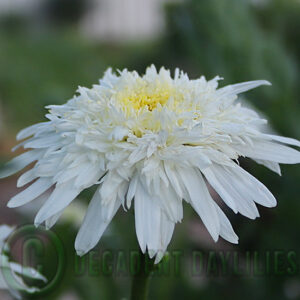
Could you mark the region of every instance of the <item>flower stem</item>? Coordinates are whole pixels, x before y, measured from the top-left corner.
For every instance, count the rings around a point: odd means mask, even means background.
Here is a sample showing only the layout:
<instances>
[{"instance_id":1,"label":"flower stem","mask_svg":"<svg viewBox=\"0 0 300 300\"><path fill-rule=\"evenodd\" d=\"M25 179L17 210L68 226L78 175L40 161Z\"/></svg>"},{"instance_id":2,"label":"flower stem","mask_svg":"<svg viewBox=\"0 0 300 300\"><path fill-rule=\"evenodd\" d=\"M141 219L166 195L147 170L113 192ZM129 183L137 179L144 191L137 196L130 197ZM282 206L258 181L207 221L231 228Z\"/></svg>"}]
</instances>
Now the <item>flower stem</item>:
<instances>
[{"instance_id":1,"label":"flower stem","mask_svg":"<svg viewBox=\"0 0 300 300\"><path fill-rule=\"evenodd\" d=\"M135 262L135 270L137 270L133 276L132 281L131 296L130 300L145 300L149 297L148 296L150 281L153 272L155 268L154 261L154 259L150 259L147 254L143 254L142 252L139 252L139 256Z\"/></svg>"}]
</instances>

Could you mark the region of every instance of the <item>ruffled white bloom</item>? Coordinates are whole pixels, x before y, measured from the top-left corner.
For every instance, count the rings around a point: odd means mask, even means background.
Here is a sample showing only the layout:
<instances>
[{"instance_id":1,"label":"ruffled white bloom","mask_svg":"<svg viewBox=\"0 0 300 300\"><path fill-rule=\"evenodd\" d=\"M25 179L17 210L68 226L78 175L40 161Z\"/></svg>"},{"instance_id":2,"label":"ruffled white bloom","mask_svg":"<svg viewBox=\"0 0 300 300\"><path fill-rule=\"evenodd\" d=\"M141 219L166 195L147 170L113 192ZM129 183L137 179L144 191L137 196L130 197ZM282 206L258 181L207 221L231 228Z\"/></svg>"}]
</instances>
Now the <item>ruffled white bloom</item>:
<instances>
[{"instance_id":1,"label":"ruffled white bloom","mask_svg":"<svg viewBox=\"0 0 300 300\"><path fill-rule=\"evenodd\" d=\"M19 291L25 291L29 293L33 293L39 291L39 289L35 287L29 287L23 280L23 276L31 279L42 280L43 282L47 282L46 278L36 270L30 267L25 267L17 263L10 261L6 253L6 252L10 250L6 248L5 241L12 232L13 232L14 228L6 225L0 225L0 285L0 289L9 290L16 298L21 299Z\"/></svg>"},{"instance_id":2,"label":"ruffled white bloom","mask_svg":"<svg viewBox=\"0 0 300 300\"><path fill-rule=\"evenodd\" d=\"M33 125L21 131L17 136L18 140L30 137L19 145L32 149L13 159L0 176L9 176L35 161L34 167L22 175L17 182L20 187L36 179L28 188L12 198L9 203L9 208L24 205L55 185L53 192L36 215L35 225L45 222L48 229L56 222L63 211L81 191L93 185L98 185L76 239L75 246L78 254L83 255L97 244L107 226L119 208L129 209L134 199L136 233L142 252L148 250L150 257L156 256L156 263L161 259L171 239L175 224L183 218L183 200L189 203L199 215L213 239L217 241L219 236L233 243L237 243L238 239L228 219L212 198L208 190L206 180L232 210L252 219L260 216L255 203L268 207L276 206L276 200L266 187L237 164L239 156L246 156L280 174L279 163L295 164L300 162L300 152L285 145L300 146L298 140L262 133L259 129L261 124L266 122L253 111L235 102L238 94L269 83L263 80L247 82L218 88L219 76L209 81L202 77L196 80L190 80L187 75L177 69L174 78L163 67L158 73L152 65L143 76L124 70L117 75L108 70L99 84L90 89L80 87L76 96L63 105L50 105L47 117L49 121Z\"/></svg>"}]
</instances>

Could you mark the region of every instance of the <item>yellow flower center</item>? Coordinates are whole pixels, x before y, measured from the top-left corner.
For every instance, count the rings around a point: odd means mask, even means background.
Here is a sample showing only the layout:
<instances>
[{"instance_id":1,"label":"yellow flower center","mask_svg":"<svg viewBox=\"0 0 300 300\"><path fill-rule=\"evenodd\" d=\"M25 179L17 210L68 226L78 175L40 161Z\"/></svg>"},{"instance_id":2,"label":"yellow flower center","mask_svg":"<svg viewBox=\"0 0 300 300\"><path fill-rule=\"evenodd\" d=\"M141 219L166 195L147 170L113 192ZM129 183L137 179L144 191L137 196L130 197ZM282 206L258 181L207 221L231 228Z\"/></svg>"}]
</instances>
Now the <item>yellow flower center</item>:
<instances>
[{"instance_id":1,"label":"yellow flower center","mask_svg":"<svg viewBox=\"0 0 300 300\"><path fill-rule=\"evenodd\" d=\"M124 107L129 108L135 108L133 109L138 110L146 108L150 111L156 109L158 105L164 106L167 102L172 94L172 90L170 86L157 83L155 85L151 85L145 81L140 81L136 87L132 88L126 88L121 90L117 93L116 98L120 104Z\"/></svg>"}]
</instances>

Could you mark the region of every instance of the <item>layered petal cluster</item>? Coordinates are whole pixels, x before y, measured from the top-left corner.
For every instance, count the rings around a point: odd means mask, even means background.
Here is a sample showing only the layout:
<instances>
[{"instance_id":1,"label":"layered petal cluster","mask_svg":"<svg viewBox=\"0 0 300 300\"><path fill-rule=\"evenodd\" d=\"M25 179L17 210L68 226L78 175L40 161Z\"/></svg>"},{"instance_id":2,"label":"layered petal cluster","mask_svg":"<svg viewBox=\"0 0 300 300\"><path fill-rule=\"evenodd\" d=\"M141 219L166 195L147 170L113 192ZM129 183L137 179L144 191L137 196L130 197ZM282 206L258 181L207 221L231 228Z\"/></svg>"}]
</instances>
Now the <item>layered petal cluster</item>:
<instances>
[{"instance_id":1,"label":"layered petal cluster","mask_svg":"<svg viewBox=\"0 0 300 300\"><path fill-rule=\"evenodd\" d=\"M248 157L280 174L279 163L293 164L300 162L300 153L288 145L299 147L300 142L294 139L272 135L261 132L261 124L267 123L256 112L236 102L239 94L262 85L270 85L267 81L261 80L241 83L218 88L220 77L208 81L203 76L195 80L190 80L188 75L176 69L173 78L168 70L162 68L158 71L151 65L142 76L126 69L115 74L109 68L99 83L90 89L79 87L77 95L63 105L49 105L48 122L36 124L21 131L17 136L18 140L26 139L18 145L30 150L13 159L1 173L1 177L9 176L35 161L32 168L19 177L17 185L21 187L32 182L29 187L12 198L8 204L12 208L28 203L52 187L52 193L34 218L36 226L43 223L49 228L56 222L63 211L83 190L94 185L99 186L90 202L84 221L76 238L75 247L78 254L83 255L97 244L108 224L121 206L126 210L134 205L136 233L141 250L160 261L172 237L175 224L181 221L183 216L183 199L192 206L215 241L221 237L232 243L237 243L238 239L228 219L210 195L208 188L208 182L232 210L252 219L260 216L256 204L271 207L276 206L276 200L265 186L238 165L239 156Z\"/></svg>"}]
</instances>

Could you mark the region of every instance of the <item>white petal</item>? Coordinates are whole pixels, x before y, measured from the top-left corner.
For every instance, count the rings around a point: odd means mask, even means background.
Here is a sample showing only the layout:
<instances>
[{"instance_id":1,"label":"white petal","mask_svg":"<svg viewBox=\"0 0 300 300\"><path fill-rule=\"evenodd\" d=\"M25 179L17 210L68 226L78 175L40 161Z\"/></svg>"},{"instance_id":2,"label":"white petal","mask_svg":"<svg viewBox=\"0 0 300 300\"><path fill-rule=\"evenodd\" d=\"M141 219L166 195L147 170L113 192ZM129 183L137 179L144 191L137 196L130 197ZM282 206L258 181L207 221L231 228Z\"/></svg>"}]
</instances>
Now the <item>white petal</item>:
<instances>
[{"instance_id":1,"label":"white petal","mask_svg":"<svg viewBox=\"0 0 300 300\"><path fill-rule=\"evenodd\" d=\"M160 229L160 234L159 234L161 242L161 249L158 249L155 260L155 264L159 263L159 262L163 257L168 246L171 240L173 233L175 225L174 222L171 222L162 210L161 214Z\"/></svg>"},{"instance_id":2,"label":"white petal","mask_svg":"<svg viewBox=\"0 0 300 300\"><path fill-rule=\"evenodd\" d=\"M138 173L136 172L133 177L132 177L130 181L129 186L126 197L126 205L128 209L131 207L131 203L134 196L135 195L138 181Z\"/></svg>"},{"instance_id":3,"label":"white petal","mask_svg":"<svg viewBox=\"0 0 300 300\"><path fill-rule=\"evenodd\" d=\"M47 219L46 218L45 225L46 229L49 229L54 226L62 214L63 213L63 209L62 211L54 215Z\"/></svg>"},{"instance_id":4,"label":"white petal","mask_svg":"<svg viewBox=\"0 0 300 300\"><path fill-rule=\"evenodd\" d=\"M279 164L275 162L264 160L256 159L252 159L259 164L260 164L266 167L272 171L276 173L281 176L281 169Z\"/></svg>"},{"instance_id":5,"label":"white petal","mask_svg":"<svg viewBox=\"0 0 300 300\"><path fill-rule=\"evenodd\" d=\"M81 190L76 189L74 186L72 181L59 185L56 185L56 187L54 191L53 191L51 195L39 211L36 216L34 221L35 225L39 225L47 219L51 217L61 211L73 201L75 197L79 194Z\"/></svg>"},{"instance_id":6,"label":"white petal","mask_svg":"<svg viewBox=\"0 0 300 300\"><path fill-rule=\"evenodd\" d=\"M217 242L220 230L220 226L218 217L214 202L209 193L201 174L197 171L191 168L189 169L185 169L181 168L178 172L179 173L188 193L192 207L194 208L202 220L205 226L214 240Z\"/></svg>"},{"instance_id":7,"label":"white petal","mask_svg":"<svg viewBox=\"0 0 300 300\"><path fill-rule=\"evenodd\" d=\"M238 237L234 231L232 227L230 222L224 213L217 204L215 204L219 218L220 222L220 236L231 243L237 244L238 242Z\"/></svg>"},{"instance_id":8,"label":"white petal","mask_svg":"<svg viewBox=\"0 0 300 300\"><path fill-rule=\"evenodd\" d=\"M124 137L128 135L129 131L128 129L120 126L116 126L108 136L108 139L111 140L115 140L119 141L123 140Z\"/></svg>"},{"instance_id":9,"label":"white petal","mask_svg":"<svg viewBox=\"0 0 300 300\"><path fill-rule=\"evenodd\" d=\"M239 178L236 183L235 178L230 177L228 171L224 167L214 164L210 168L215 176L219 183L227 192L231 196L234 201L238 211L243 215L251 219L254 219L260 215L256 207L251 195L244 189L244 185L239 185Z\"/></svg>"},{"instance_id":10,"label":"white petal","mask_svg":"<svg viewBox=\"0 0 300 300\"><path fill-rule=\"evenodd\" d=\"M138 182L134 201L135 219L135 223L137 238L141 249L144 254L147 247L151 252L152 256L156 254L157 250L161 248L161 243L159 234L160 230L161 210L160 206L158 204L159 199L151 196L143 186L141 182Z\"/></svg>"},{"instance_id":11,"label":"white petal","mask_svg":"<svg viewBox=\"0 0 300 300\"><path fill-rule=\"evenodd\" d=\"M29 141L26 143L24 143L24 148L46 148L54 146L59 145L62 140L62 138L59 134L55 134L51 133L47 135L43 135L42 137L35 138L30 141Z\"/></svg>"},{"instance_id":12,"label":"white petal","mask_svg":"<svg viewBox=\"0 0 300 300\"><path fill-rule=\"evenodd\" d=\"M21 175L18 179L17 183L17 187L21 187L27 184L37 178L34 167L33 169L31 169Z\"/></svg>"},{"instance_id":13,"label":"white petal","mask_svg":"<svg viewBox=\"0 0 300 300\"><path fill-rule=\"evenodd\" d=\"M293 164L300 163L300 152L292 148L276 143L265 141L253 140L253 147L246 145L237 145L233 146L245 156L255 159L265 160L288 164Z\"/></svg>"},{"instance_id":14,"label":"white petal","mask_svg":"<svg viewBox=\"0 0 300 300\"><path fill-rule=\"evenodd\" d=\"M181 221L183 217L183 211L182 198L181 198L177 195L172 187L167 187L163 184L161 184L159 192L159 196L160 200L159 200L161 207L163 207L166 214L172 222L176 223Z\"/></svg>"},{"instance_id":15,"label":"white petal","mask_svg":"<svg viewBox=\"0 0 300 300\"><path fill-rule=\"evenodd\" d=\"M101 186L100 192L103 203L109 203L110 201L114 201L117 197L118 189L123 182L125 180L116 173L117 172L112 171L108 172L102 180L103 182Z\"/></svg>"},{"instance_id":16,"label":"white petal","mask_svg":"<svg viewBox=\"0 0 300 300\"><path fill-rule=\"evenodd\" d=\"M217 93L220 94L228 96L235 95L242 93L255 88L262 85L271 85L270 82L269 82L265 80L255 80L257 81L252 81L244 82L236 84L226 86L217 90Z\"/></svg>"},{"instance_id":17,"label":"white petal","mask_svg":"<svg viewBox=\"0 0 300 300\"><path fill-rule=\"evenodd\" d=\"M44 152L44 150L32 150L24 153L14 158L5 165L1 171L0 169L0 178L8 177L9 176L21 170L28 165L41 157Z\"/></svg>"},{"instance_id":18,"label":"white petal","mask_svg":"<svg viewBox=\"0 0 300 300\"><path fill-rule=\"evenodd\" d=\"M179 181L177 177L176 171L174 167L172 168L169 163L165 162L164 161L164 165L165 171L170 182L177 194L180 198L183 198L183 192Z\"/></svg>"},{"instance_id":19,"label":"white petal","mask_svg":"<svg viewBox=\"0 0 300 300\"><path fill-rule=\"evenodd\" d=\"M27 138L35 133L40 129L44 127L48 127L51 122L42 122L30 126L21 130L17 135L16 139L19 140L26 138Z\"/></svg>"},{"instance_id":20,"label":"white petal","mask_svg":"<svg viewBox=\"0 0 300 300\"><path fill-rule=\"evenodd\" d=\"M297 140L292 138L280 136L268 134L264 135L266 136L272 139L272 140L286 144L292 145L295 146L300 147L300 141Z\"/></svg>"},{"instance_id":21,"label":"white petal","mask_svg":"<svg viewBox=\"0 0 300 300\"><path fill-rule=\"evenodd\" d=\"M33 268L29 267L25 267L19 264L13 262L9 262L9 267L12 271L22 275L28 278L40 280L47 282L47 280L43 275Z\"/></svg>"},{"instance_id":22,"label":"white petal","mask_svg":"<svg viewBox=\"0 0 300 300\"><path fill-rule=\"evenodd\" d=\"M74 167L71 168L70 166L65 168L60 171L59 171L54 175L53 180L59 184L65 183L66 182L77 176L81 169L81 165ZM45 169L44 167L43 173L47 173L47 168ZM41 172L41 168L39 168L39 172ZM52 173L50 170L50 174ZM51 169L51 164L50 167Z\"/></svg>"},{"instance_id":23,"label":"white petal","mask_svg":"<svg viewBox=\"0 0 300 300\"><path fill-rule=\"evenodd\" d=\"M7 206L11 208L18 207L27 203L35 199L42 194L47 190L53 185L51 178L40 178L23 191L11 198L7 205Z\"/></svg>"},{"instance_id":24,"label":"white petal","mask_svg":"<svg viewBox=\"0 0 300 300\"><path fill-rule=\"evenodd\" d=\"M245 188L252 197L253 201L264 206L268 207L272 207L276 206L276 200L272 194L267 188L265 185L264 185L258 180L253 176L247 172L242 168L236 165L234 168L225 167L225 168L236 175L232 178L234 182L240 181L241 185L243 184Z\"/></svg>"},{"instance_id":25,"label":"white petal","mask_svg":"<svg viewBox=\"0 0 300 300\"><path fill-rule=\"evenodd\" d=\"M212 171L211 168L206 168L208 169L202 170L202 172L206 178L209 183L213 188L219 195L228 206L236 213L237 213L237 207L235 202L232 196L222 184L223 183L220 183Z\"/></svg>"},{"instance_id":26,"label":"white petal","mask_svg":"<svg viewBox=\"0 0 300 300\"><path fill-rule=\"evenodd\" d=\"M92 164L94 165L88 164L86 164L78 175L75 181L74 185L78 188L86 188L90 186L96 182L101 178L104 173L100 168L98 165Z\"/></svg>"},{"instance_id":27,"label":"white petal","mask_svg":"<svg viewBox=\"0 0 300 300\"><path fill-rule=\"evenodd\" d=\"M117 211L121 204L120 202L111 203L107 205L102 205L101 201L101 197L98 189L95 193L90 203L85 217L82 225L77 235L75 242L75 247L77 254L81 256L85 254L97 244L106 228ZM105 220L101 217L104 215L108 215L107 210L113 211L110 214L110 218Z\"/></svg>"}]
</instances>

